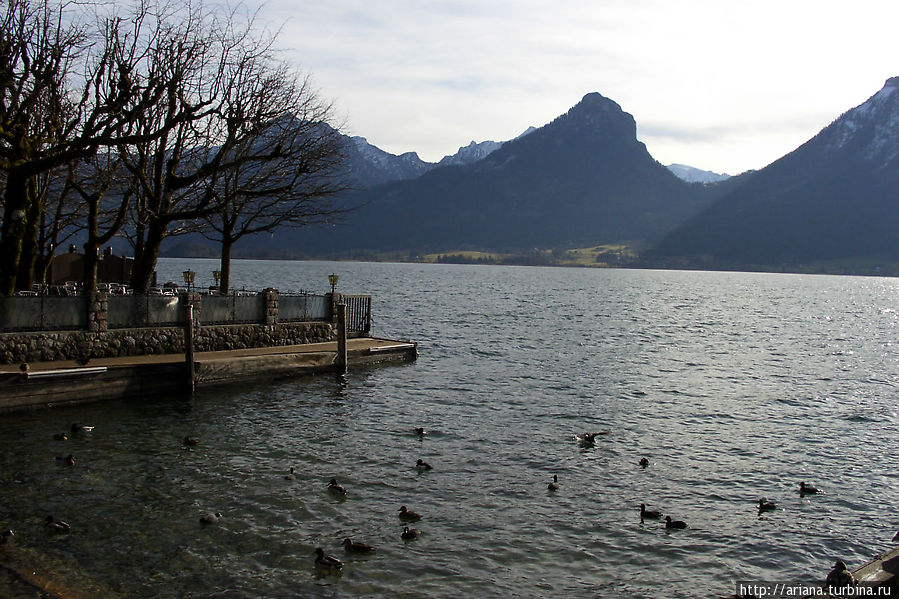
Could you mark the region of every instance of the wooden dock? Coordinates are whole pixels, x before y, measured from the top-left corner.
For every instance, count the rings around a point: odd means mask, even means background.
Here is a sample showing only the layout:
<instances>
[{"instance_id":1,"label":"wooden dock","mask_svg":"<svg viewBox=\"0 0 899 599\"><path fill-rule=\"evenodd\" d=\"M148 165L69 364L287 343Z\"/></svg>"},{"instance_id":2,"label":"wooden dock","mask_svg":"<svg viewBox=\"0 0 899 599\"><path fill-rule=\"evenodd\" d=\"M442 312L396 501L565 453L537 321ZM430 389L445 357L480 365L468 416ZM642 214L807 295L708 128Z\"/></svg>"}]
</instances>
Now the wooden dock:
<instances>
[{"instance_id":1,"label":"wooden dock","mask_svg":"<svg viewBox=\"0 0 899 599\"><path fill-rule=\"evenodd\" d=\"M74 361L40 362L29 364L24 372L20 365L0 365L0 411L5 411L116 398L142 397L149 395L180 393L188 391L189 371L185 354L157 354L151 355L93 359L87 364L79 364ZM339 371L337 341L324 343L193 353L193 381L197 388L240 382L267 380L307 374ZM370 337L348 339L346 343L347 366L354 367L385 362L411 362L417 358L417 343Z\"/></svg>"}]
</instances>

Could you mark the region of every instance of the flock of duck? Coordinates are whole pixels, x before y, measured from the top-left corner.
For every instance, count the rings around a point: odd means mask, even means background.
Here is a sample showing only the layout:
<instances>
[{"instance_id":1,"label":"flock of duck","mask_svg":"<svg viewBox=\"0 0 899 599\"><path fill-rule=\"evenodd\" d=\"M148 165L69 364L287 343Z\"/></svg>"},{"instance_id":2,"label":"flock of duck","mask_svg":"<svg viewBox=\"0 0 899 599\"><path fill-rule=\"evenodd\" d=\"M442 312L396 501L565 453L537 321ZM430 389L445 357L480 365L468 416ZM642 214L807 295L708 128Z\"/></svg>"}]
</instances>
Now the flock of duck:
<instances>
[{"instance_id":1,"label":"flock of duck","mask_svg":"<svg viewBox=\"0 0 899 599\"><path fill-rule=\"evenodd\" d=\"M647 509L645 504L640 503L640 521L664 519L666 529L671 530L685 529L689 526L685 521L673 519L670 515L665 515L660 511ZM337 556L326 554L323 548L319 547L315 550L315 564L316 568L333 573L339 573L343 567L343 563ZM577 443L584 448L594 447L597 438L610 434L610 430L609 431L585 432L575 436ZM372 553L377 550L369 545L346 538L343 543L346 553ZM421 519L421 515L402 505L398 511L398 518L405 523L415 522ZM337 497L346 498L348 491L333 477L327 487L328 492ZM758 513L777 510L776 503L765 498L760 498L757 505ZM817 494L821 492L818 488L803 481L799 483L798 491L801 496ZM414 540L422 534L419 529L404 526L401 536L402 540ZM562 489L557 475L553 475L552 481L547 484L548 492L553 493ZM431 470L433 466L418 458L415 467L421 472ZM651 464L645 456L638 461L640 468L646 468ZM427 434L422 427L414 429L415 433L421 437ZM292 466L285 479L291 480L295 477ZM899 540L899 532L895 537Z\"/></svg>"},{"instance_id":2,"label":"flock of duck","mask_svg":"<svg viewBox=\"0 0 899 599\"><path fill-rule=\"evenodd\" d=\"M398 511L398 519L405 524L399 538L405 541L412 541L423 535L420 529L408 526L408 524L416 522L422 519L422 515L409 509L405 505L401 505ZM323 548L317 547L314 552L316 556L314 564L317 569L331 573L339 573L343 567L343 562L333 555L326 554ZM373 546L347 538L343 542L344 551L349 554L369 554L377 551ZM338 498L346 498L348 490L335 479L331 477L326 490L332 495ZM430 464L419 458L416 462L415 467L419 473L434 469ZM414 428L414 433L421 438L428 434L423 427ZM294 476L294 468L292 466L289 472L284 479L292 480Z\"/></svg>"},{"instance_id":3,"label":"flock of duck","mask_svg":"<svg viewBox=\"0 0 899 599\"><path fill-rule=\"evenodd\" d=\"M407 525L422 520L422 515L409 509L403 504L398 511L398 518L404 525L400 538L405 541L415 540L421 536L422 530ZM688 527L687 523L681 520L675 520L669 515L665 515L660 511L648 509L642 502L639 506L640 521L665 519L665 529L684 529ZM316 547L314 567L332 573L339 573L343 567L343 562L335 556L326 554L323 548ZM346 537L343 542L344 551L349 554L368 554L376 552L376 547ZM65 441L72 437L90 434L95 427L74 423L67 432L53 434L55 440ZM48 514L44 520L46 529L55 533L68 533L71 529L69 524ZM598 437L608 435L609 431L579 433L575 438L581 447L593 447ZM336 498L345 498L348 494L347 489L332 477L327 486L327 492ZM203 525L214 525L224 516L219 512L203 513L198 520ZM821 492L818 488L803 481L799 483L798 490L800 496L813 495ZM757 508L759 514L777 509L776 503L765 498L759 498ZM557 475L553 475L552 481L547 484L547 489L551 494L558 491L562 488ZM75 458L71 453L64 456L57 456L56 460L67 466L75 466ZM432 469L431 465L419 458L414 467L421 473ZM12 530L7 529L0 536L0 545L7 543L14 535ZM188 436L183 439L184 447L193 447L199 444L199 440ZM296 476L295 470L292 466L284 476L285 480L295 480ZM423 427L414 428L414 433L421 438L427 434ZM646 469L650 464L649 460L644 457L639 460L639 467ZM898 531L892 541L899 541Z\"/></svg>"}]
</instances>

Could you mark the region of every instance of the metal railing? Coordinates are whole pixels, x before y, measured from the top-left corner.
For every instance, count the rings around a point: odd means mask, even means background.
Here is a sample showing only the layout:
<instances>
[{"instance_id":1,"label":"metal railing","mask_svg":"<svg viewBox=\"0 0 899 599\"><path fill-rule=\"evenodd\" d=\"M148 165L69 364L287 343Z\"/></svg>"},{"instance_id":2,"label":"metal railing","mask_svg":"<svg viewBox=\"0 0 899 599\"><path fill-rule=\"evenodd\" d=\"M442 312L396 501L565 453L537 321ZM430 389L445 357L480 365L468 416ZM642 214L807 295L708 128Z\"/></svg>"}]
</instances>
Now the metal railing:
<instances>
[{"instance_id":1,"label":"metal railing","mask_svg":"<svg viewBox=\"0 0 899 599\"><path fill-rule=\"evenodd\" d=\"M52 331L57 330L86 330L88 326L88 295L56 297L43 295L0 297L0 332ZM188 319L184 295L119 295L107 294L106 299L107 329L136 328L183 325ZM266 299L264 294L237 294L224 296L208 295L201 296L197 317L198 323L206 325L266 323ZM278 295L278 322L307 322L332 320L331 296L302 293ZM347 304L347 327L350 332L370 333L371 327L371 295L343 295L342 300Z\"/></svg>"},{"instance_id":2,"label":"metal railing","mask_svg":"<svg viewBox=\"0 0 899 599\"><path fill-rule=\"evenodd\" d=\"M283 294L279 296L278 318L279 322L293 322L326 321L330 319L330 312L331 308L328 295L301 294Z\"/></svg>"},{"instance_id":3,"label":"metal railing","mask_svg":"<svg viewBox=\"0 0 899 599\"><path fill-rule=\"evenodd\" d=\"M265 318L265 296L261 294L248 296L244 295L232 294L224 296L211 295L202 297L197 317L198 321L202 324L240 324L264 322Z\"/></svg>"},{"instance_id":4,"label":"metal railing","mask_svg":"<svg viewBox=\"0 0 899 599\"><path fill-rule=\"evenodd\" d=\"M371 307L372 299L370 295L343 295L343 300L347 307L347 327L348 331L355 332L369 333L371 330Z\"/></svg>"},{"instance_id":5,"label":"metal railing","mask_svg":"<svg viewBox=\"0 0 899 599\"><path fill-rule=\"evenodd\" d=\"M119 296L108 296L107 303L107 325L108 329L129 328L140 328L156 326L176 326L185 322L187 318L185 304L179 296L147 295L123 295Z\"/></svg>"},{"instance_id":6,"label":"metal railing","mask_svg":"<svg viewBox=\"0 0 899 599\"><path fill-rule=\"evenodd\" d=\"M12 332L46 330L82 330L87 328L88 318L87 296L18 296L0 297L0 329L4 332Z\"/></svg>"}]
</instances>

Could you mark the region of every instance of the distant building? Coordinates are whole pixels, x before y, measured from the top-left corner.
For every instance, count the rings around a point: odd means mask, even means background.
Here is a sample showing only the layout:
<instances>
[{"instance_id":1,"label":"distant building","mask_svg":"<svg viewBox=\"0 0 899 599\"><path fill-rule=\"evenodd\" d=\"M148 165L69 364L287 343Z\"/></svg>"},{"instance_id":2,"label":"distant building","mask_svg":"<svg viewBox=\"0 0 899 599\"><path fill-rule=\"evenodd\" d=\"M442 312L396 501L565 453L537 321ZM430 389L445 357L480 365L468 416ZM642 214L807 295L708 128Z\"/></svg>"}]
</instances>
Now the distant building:
<instances>
[{"instance_id":1,"label":"distant building","mask_svg":"<svg viewBox=\"0 0 899 599\"><path fill-rule=\"evenodd\" d=\"M47 282L51 285L62 285L68 282L82 283L84 279L84 255L76 252L76 248L74 244L69 249L68 253L54 256L48 271ZM133 266L133 258L114 255L109 247L98 256L97 271L97 283L109 283L128 284Z\"/></svg>"}]
</instances>

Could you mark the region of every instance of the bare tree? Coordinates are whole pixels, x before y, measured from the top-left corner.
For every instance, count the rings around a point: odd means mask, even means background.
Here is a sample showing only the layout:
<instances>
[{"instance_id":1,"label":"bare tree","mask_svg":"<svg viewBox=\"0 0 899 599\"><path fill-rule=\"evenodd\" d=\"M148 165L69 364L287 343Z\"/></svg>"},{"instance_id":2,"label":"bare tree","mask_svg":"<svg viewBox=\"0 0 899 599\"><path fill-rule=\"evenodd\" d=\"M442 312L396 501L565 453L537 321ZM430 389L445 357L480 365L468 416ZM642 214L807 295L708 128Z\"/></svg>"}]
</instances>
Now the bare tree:
<instances>
[{"instance_id":1,"label":"bare tree","mask_svg":"<svg viewBox=\"0 0 899 599\"><path fill-rule=\"evenodd\" d=\"M341 187L334 175L343 158L338 132L328 125L333 110L310 89L308 78L300 78L286 64L274 58L272 35L255 31L253 18L241 20L233 12L207 25L202 14L178 30L178 47L163 60L165 65L180 65L179 90L147 115L146 127L153 130L168 111L193 110L193 116L149 144L137 144L124 161L135 180L133 243L136 252L131 284L137 292L148 288L163 240L172 236L199 230L222 243L222 289L228 290L230 249L240 237L288 224L307 224L332 220L341 211L328 200Z\"/></svg>"},{"instance_id":2,"label":"bare tree","mask_svg":"<svg viewBox=\"0 0 899 599\"><path fill-rule=\"evenodd\" d=\"M6 177L3 193L3 222L0 231L0 293L9 294L16 289L30 286L33 270L38 222L47 215L37 178L74 160L94 155L102 147L118 147L159 135L175 122L167 122L157 131L134 134L132 125L136 116L157 102L170 87L166 81L142 73L148 49L154 46L154 37L143 28L149 11L147 4L137 4L129 18L113 16L100 19L100 26L93 31L72 13L72 4L41 0L6 0L0 7L0 169Z\"/></svg>"},{"instance_id":3,"label":"bare tree","mask_svg":"<svg viewBox=\"0 0 899 599\"><path fill-rule=\"evenodd\" d=\"M219 292L227 294L230 284L230 260L233 245L243 237L274 230L280 227L333 223L346 211L335 202L335 194L345 189L341 169L344 159L343 144L339 131L330 125L333 120L331 106L319 99L310 86L309 78L296 76L286 65L273 62L269 56L245 56L229 89L228 120L258 122L254 132L233 147L226 161L232 167L223 169L216 177L214 188L220 207L207 217L201 230L207 238L220 243L221 273Z\"/></svg>"},{"instance_id":4,"label":"bare tree","mask_svg":"<svg viewBox=\"0 0 899 599\"><path fill-rule=\"evenodd\" d=\"M123 153L123 163L133 181L132 225L130 235L135 255L131 286L138 292L146 291L149 287L162 243L166 238L187 231L180 223L199 221L219 208L213 180L221 170L230 166L228 161L234 146L243 142L254 130L253 123L239 119L227 119L227 91L229 87L229 69L243 46L254 47L250 35L251 21L239 30L232 18L217 19L188 7L178 20L169 16L157 22L161 42L150 59L153 70L172 85L160 102L138 118L138 131L149 134L180 115L178 125L149 141L134 144Z\"/></svg>"},{"instance_id":5,"label":"bare tree","mask_svg":"<svg viewBox=\"0 0 899 599\"><path fill-rule=\"evenodd\" d=\"M121 164L121 155L116 152L103 152L74 163L70 163L66 187L81 200L78 204L84 214L78 230L84 234L84 289L92 291L97 290L97 273L98 257L101 247L111 241L124 225L132 194L131 190Z\"/></svg>"}]
</instances>

